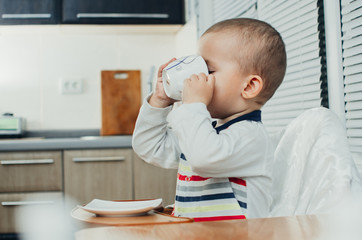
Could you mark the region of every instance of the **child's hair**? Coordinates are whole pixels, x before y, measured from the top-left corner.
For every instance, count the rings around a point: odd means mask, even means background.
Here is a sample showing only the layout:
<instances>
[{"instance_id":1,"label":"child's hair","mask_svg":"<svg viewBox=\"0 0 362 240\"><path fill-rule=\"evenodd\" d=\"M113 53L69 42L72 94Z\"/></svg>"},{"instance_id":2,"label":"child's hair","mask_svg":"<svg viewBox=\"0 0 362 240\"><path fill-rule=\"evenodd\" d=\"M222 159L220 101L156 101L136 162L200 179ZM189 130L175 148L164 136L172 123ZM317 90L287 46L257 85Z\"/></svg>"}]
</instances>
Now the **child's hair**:
<instances>
[{"instance_id":1,"label":"child's hair","mask_svg":"<svg viewBox=\"0 0 362 240\"><path fill-rule=\"evenodd\" d=\"M214 32L230 31L238 37L239 47L239 53L238 59L242 71L246 71L250 73L259 75L263 80L263 87L257 98L257 102L263 105L267 101L271 98L282 82L286 69L286 53L284 43L279 33L269 24L256 19L242 18L236 18L222 21L217 23L209 28L203 35Z\"/></svg>"}]
</instances>

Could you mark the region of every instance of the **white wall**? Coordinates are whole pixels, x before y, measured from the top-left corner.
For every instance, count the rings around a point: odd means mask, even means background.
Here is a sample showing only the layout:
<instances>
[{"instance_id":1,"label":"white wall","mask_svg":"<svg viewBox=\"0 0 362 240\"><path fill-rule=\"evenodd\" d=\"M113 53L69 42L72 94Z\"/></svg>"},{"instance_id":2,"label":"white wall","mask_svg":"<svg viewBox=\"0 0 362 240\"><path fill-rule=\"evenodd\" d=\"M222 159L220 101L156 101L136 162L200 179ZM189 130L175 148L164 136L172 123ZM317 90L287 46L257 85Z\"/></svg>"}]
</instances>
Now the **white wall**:
<instances>
[{"instance_id":1,"label":"white wall","mask_svg":"<svg viewBox=\"0 0 362 240\"><path fill-rule=\"evenodd\" d=\"M197 46L198 42L197 31L197 23L196 16L192 16L194 17L190 17L189 21L179 30L176 36L176 57L179 57L188 55L197 54L198 50Z\"/></svg>"},{"instance_id":2,"label":"white wall","mask_svg":"<svg viewBox=\"0 0 362 240\"><path fill-rule=\"evenodd\" d=\"M151 66L158 66L177 54L176 52L183 52L183 47L176 47L176 39L181 37L190 38L197 35L191 30L181 31L179 26L170 27L158 26L141 27L82 25L75 26L63 25L54 25L50 26L0 26L0 113L9 112L27 118L27 130L64 129L96 129L101 127L101 105L100 74L101 70L125 70L140 69L142 73L142 91L143 97L149 90L147 83ZM83 80L83 93L74 95L62 95L59 91L59 78L78 78ZM188 52L190 47L186 47Z\"/></svg>"}]
</instances>

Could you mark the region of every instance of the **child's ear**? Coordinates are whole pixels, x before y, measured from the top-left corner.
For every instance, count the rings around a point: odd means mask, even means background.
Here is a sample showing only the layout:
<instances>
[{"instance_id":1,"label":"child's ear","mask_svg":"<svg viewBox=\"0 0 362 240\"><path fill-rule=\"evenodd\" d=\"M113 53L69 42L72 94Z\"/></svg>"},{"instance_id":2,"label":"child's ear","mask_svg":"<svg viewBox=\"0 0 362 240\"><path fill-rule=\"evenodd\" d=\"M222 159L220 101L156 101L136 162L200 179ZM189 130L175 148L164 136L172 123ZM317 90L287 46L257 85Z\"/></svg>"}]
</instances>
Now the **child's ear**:
<instances>
[{"instance_id":1,"label":"child's ear","mask_svg":"<svg viewBox=\"0 0 362 240\"><path fill-rule=\"evenodd\" d=\"M243 85L242 93L241 93L243 98L246 99L251 99L257 97L261 91L263 87L263 80L260 76L256 75L249 75L246 79L245 77L245 81Z\"/></svg>"}]
</instances>

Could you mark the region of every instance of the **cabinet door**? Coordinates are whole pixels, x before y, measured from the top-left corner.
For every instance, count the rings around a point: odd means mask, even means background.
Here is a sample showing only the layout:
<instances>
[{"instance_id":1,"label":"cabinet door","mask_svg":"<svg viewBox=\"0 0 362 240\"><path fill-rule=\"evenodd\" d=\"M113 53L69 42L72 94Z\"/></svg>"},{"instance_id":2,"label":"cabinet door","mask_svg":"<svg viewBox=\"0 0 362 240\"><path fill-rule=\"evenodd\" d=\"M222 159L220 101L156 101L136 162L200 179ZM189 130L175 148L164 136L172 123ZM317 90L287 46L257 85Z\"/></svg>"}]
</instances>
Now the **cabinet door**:
<instances>
[{"instance_id":1,"label":"cabinet door","mask_svg":"<svg viewBox=\"0 0 362 240\"><path fill-rule=\"evenodd\" d=\"M81 204L85 204L96 198L107 200L129 200L133 199L132 161L132 149L103 149L101 150L72 150L64 151L64 191L66 195L72 198L77 202Z\"/></svg>"},{"instance_id":2,"label":"cabinet door","mask_svg":"<svg viewBox=\"0 0 362 240\"><path fill-rule=\"evenodd\" d=\"M91 0L63 0L63 12L62 21L65 23L82 23L105 24L184 24L184 0L134 0L130 1L126 0L111 0L107 1Z\"/></svg>"},{"instance_id":3,"label":"cabinet door","mask_svg":"<svg viewBox=\"0 0 362 240\"><path fill-rule=\"evenodd\" d=\"M163 198L163 206L169 205L174 203L175 198L176 184L177 174L177 170L173 169L163 169L149 164L145 162L141 159L135 154L134 161L134 172L135 194L135 199L142 199Z\"/></svg>"},{"instance_id":4,"label":"cabinet door","mask_svg":"<svg viewBox=\"0 0 362 240\"><path fill-rule=\"evenodd\" d=\"M59 23L60 17L60 13L61 7L60 0L0 0L0 24L54 24Z\"/></svg>"},{"instance_id":5,"label":"cabinet door","mask_svg":"<svg viewBox=\"0 0 362 240\"><path fill-rule=\"evenodd\" d=\"M0 192L20 192L43 191L62 191L62 156L61 151L35 151L33 152L6 152L0 153Z\"/></svg>"},{"instance_id":6,"label":"cabinet door","mask_svg":"<svg viewBox=\"0 0 362 240\"><path fill-rule=\"evenodd\" d=\"M40 193L27 193L19 194L15 193L7 194L0 194L0 233L16 233L20 229L16 229L16 212L19 207L24 206L33 206L38 207L42 205L46 206L50 206L57 203L62 200L63 195L62 192L44 192Z\"/></svg>"}]
</instances>

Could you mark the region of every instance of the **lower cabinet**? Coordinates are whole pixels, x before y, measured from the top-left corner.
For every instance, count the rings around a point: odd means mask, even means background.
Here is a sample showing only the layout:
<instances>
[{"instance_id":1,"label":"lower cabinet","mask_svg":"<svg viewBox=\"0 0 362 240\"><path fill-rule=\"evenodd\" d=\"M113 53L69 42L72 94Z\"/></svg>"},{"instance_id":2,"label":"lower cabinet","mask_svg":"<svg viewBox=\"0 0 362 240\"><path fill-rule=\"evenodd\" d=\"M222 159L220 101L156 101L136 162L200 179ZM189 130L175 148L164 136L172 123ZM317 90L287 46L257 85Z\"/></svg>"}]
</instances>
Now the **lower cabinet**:
<instances>
[{"instance_id":1,"label":"lower cabinet","mask_svg":"<svg viewBox=\"0 0 362 240\"><path fill-rule=\"evenodd\" d=\"M145 162L141 159L135 154L134 159L134 179L135 199L142 199L163 198L163 207L174 203L175 197L176 186L177 170L171 169L163 169L149 164Z\"/></svg>"},{"instance_id":2,"label":"lower cabinet","mask_svg":"<svg viewBox=\"0 0 362 240\"><path fill-rule=\"evenodd\" d=\"M14 233L19 232L19 220L17 217L17 212L20 207L25 207L25 206L29 207L34 206L38 207L42 205L47 206L54 204L63 198L63 192L42 192L40 193L1 193L0 196L0 233ZM31 219L28 220L31 221Z\"/></svg>"},{"instance_id":3,"label":"lower cabinet","mask_svg":"<svg viewBox=\"0 0 362 240\"><path fill-rule=\"evenodd\" d=\"M31 151L27 152L0 152L0 233L12 233L17 232L15 213L21 206L29 206L47 204L51 204L54 199L62 198L63 194L62 179L62 155L61 151Z\"/></svg>"},{"instance_id":4,"label":"lower cabinet","mask_svg":"<svg viewBox=\"0 0 362 240\"><path fill-rule=\"evenodd\" d=\"M96 198L108 200L115 200L122 199L129 200L133 199L133 192L132 161L133 151L130 149L107 149L103 150L68 150L64 151L64 192L66 196L71 198L80 204L85 204Z\"/></svg>"},{"instance_id":5,"label":"lower cabinet","mask_svg":"<svg viewBox=\"0 0 362 240\"><path fill-rule=\"evenodd\" d=\"M0 153L0 193L17 192L55 191L62 191L62 156L61 151L30 151L28 152L18 152Z\"/></svg>"},{"instance_id":6,"label":"lower cabinet","mask_svg":"<svg viewBox=\"0 0 362 240\"><path fill-rule=\"evenodd\" d=\"M114 149L69 150L47 151L0 152L0 239L2 233L17 233L15 213L21 206L51 204L56 199L61 201L66 200L67 205L75 206L89 203L92 199L117 200L148 199L163 198L163 206L174 203L177 171L155 167L141 160L134 152L132 148Z\"/></svg>"}]
</instances>

